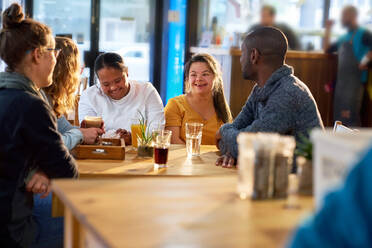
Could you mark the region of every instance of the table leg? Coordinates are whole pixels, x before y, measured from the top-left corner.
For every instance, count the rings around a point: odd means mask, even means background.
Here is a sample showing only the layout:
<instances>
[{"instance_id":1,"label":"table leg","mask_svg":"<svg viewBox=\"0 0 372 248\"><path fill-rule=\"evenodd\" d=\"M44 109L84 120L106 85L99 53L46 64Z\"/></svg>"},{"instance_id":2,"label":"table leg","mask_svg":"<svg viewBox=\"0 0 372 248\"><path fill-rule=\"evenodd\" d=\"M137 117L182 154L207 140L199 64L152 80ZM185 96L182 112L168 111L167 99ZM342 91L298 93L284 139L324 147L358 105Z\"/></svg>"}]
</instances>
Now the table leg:
<instances>
[{"instance_id":1,"label":"table leg","mask_svg":"<svg viewBox=\"0 0 372 248\"><path fill-rule=\"evenodd\" d=\"M52 217L63 217L64 213L64 205L57 196L53 193L52 194Z\"/></svg>"},{"instance_id":2,"label":"table leg","mask_svg":"<svg viewBox=\"0 0 372 248\"><path fill-rule=\"evenodd\" d=\"M82 233L80 224L77 219L76 219L68 208L65 208L64 221L65 224L64 229L64 247L67 248L75 248L84 247L83 244L83 238L81 235Z\"/></svg>"}]
</instances>

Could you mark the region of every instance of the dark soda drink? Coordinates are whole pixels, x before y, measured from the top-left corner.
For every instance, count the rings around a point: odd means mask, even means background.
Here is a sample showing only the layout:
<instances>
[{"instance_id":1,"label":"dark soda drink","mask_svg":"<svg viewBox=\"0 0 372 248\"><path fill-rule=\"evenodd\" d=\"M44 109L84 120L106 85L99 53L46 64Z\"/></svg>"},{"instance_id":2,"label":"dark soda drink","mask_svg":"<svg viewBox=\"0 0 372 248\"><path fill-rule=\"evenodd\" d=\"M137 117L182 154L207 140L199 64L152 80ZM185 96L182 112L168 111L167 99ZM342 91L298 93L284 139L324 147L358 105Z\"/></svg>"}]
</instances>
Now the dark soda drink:
<instances>
[{"instance_id":1,"label":"dark soda drink","mask_svg":"<svg viewBox=\"0 0 372 248\"><path fill-rule=\"evenodd\" d=\"M170 148L159 148L155 147L154 150L154 163L158 165L165 165L167 164L168 156L168 149Z\"/></svg>"}]
</instances>

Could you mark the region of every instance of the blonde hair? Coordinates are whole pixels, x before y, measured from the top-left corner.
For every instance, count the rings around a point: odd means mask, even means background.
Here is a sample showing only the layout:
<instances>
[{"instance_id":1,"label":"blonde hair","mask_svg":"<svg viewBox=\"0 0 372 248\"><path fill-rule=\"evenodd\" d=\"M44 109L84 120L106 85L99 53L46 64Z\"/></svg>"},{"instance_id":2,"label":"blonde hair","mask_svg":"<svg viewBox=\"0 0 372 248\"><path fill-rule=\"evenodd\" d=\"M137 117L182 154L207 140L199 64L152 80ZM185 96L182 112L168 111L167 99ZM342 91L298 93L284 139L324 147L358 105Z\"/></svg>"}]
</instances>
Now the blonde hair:
<instances>
[{"instance_id":1,"label":"blonde hair","mask_svg":"<svg viewBox=\"0 0 372 248\"><path fill-rule=\"evenodd\" d=\"M79 85L80 81L80 64L79 51L77 46L71 39L63 37L56 37L56 48L61 49L56 64L53 75L53 84L50 86L44 89L45 93L51 98L52 107L57 117L59 117L65 114L70 110L74 108L76 100L76 95L75 93Z\"/></svg>"},{"instance_id":2,"label":"blonde hair","mask_svg":"<svg viewBox=\"0 0 372 248\"><path fill-rule=\"evenodd\" d=\"M189 73L192 63L199 62L206 63L214 76L213 86L212 91L213 101L217 117L225 123L232 122L232 117L230 109L225 98L223 86L223 82L221 69L219 64L214 57L208 54L200 53L195 55L185 64L185 85L187 93L191 92L191 86L189 80Z\"/></svg>"}]
</instances>

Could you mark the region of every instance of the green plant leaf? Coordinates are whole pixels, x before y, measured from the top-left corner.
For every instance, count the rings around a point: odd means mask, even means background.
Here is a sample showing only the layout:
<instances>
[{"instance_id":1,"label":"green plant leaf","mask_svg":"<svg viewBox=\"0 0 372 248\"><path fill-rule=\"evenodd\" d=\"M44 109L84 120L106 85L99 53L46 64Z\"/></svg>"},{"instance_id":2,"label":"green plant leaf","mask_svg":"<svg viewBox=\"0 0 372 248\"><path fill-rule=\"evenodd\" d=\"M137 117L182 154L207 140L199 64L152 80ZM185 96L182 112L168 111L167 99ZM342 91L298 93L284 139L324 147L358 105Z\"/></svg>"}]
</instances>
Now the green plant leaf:
<instances>
[{"instance_id":1,"label":"green plant leaf","mask_svg":"<svg viewBox=\"0 0 372 248\"><path fill-rule=\"evenodd\" d=\"M302 134L299 134L298 139L299 137L299 141L297 143L297 147L295 151L295 154L298 156L302 156L306 158L308 160L312 160L313 150L313 145L310 139L306 136Z\"/></svg>"},{"instance_id":2,"label":"green plant leaf","mask_svg":"<svg viewBox=\"0 0 372 248\"><path fill-rule=\"evenodd\" d=\"M138 111L139 115L139 120L138 118L140 130L140 135L137 135L139 140L142 146L143 145L150 145L150 144L152 140L152 136L149 132L148 127L148 121L144 115L141 111Z\"/></svg>"}]
</instances>

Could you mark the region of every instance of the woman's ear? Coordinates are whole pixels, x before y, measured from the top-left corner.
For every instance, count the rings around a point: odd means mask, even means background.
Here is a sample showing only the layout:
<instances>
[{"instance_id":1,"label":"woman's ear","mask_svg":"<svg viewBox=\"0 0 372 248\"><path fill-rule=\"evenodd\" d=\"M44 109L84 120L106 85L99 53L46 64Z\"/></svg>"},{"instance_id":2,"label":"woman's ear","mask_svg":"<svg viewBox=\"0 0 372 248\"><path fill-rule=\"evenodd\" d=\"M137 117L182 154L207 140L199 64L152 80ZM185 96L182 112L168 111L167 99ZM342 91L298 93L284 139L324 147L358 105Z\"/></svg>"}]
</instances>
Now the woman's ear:
<instances>
[{"instance_id":1,"label":"woman's ear","mask_svg":"<svg viewBox=\"0 0 372 248\"><path fill-rule=\"evenodd\" d=\"M40 64L41 59L42 55L42 52L40 48L36 48L31 51L32 62L36 64Z\"/></svg>"}]
</instances>

